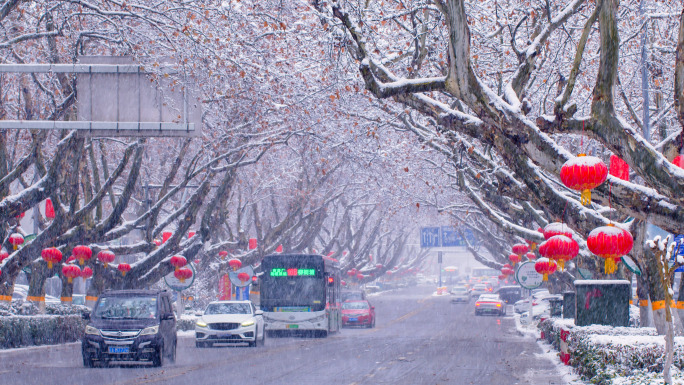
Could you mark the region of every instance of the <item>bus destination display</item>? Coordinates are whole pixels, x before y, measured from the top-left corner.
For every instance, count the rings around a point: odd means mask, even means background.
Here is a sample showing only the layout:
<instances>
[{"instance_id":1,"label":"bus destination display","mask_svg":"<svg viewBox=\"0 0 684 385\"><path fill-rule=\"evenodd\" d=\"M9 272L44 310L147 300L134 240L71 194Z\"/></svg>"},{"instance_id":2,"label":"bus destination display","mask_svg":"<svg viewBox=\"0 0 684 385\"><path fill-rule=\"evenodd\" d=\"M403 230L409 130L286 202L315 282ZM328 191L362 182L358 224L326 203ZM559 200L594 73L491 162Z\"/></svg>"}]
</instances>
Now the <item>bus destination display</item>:
<instances>
[{"instance_id":1,"label":"bus destination display","mask_svg":"<svg viewBox=\"0 0 684 385\"><path fill-rule=\"evenodd\" d=\"M270 272L270 277L278 277L309 276L315 276L315 268L287 268L289 269L281 268L273 268Z\"/></svg>"}]
</instances>

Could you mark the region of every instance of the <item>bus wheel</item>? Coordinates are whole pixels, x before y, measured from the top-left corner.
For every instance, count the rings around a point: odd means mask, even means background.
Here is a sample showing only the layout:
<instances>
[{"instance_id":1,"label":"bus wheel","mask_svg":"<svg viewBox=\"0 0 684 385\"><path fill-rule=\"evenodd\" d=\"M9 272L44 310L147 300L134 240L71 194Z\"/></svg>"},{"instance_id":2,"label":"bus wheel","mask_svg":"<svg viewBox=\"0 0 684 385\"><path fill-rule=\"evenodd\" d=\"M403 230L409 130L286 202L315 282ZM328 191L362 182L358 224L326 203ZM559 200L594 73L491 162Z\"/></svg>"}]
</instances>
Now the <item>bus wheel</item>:
<instances>
[{"instance_id":1,"label":"bus wheel","mask_svg":"<svg viewBox=\"0 0 684 385\"><path fill-rule=\"evenodd\" d=\"M326 330L322 330L324 331L317 331L316 333L316 337L321 338L326 338L328 335L328 331Z\"/></svg>"}]
</instances>

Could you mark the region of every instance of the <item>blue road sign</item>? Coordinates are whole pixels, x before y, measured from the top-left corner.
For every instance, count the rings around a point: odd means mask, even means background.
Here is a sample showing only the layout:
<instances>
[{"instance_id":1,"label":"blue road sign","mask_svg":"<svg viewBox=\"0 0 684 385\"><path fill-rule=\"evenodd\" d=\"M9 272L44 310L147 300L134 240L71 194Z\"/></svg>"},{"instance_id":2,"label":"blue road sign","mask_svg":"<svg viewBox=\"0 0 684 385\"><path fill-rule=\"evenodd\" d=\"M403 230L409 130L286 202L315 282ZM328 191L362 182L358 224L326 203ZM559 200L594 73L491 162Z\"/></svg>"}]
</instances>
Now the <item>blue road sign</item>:
<instances>
[{"instance_id":1,"label":"blue road sign","mask_svg":"<svg viewBox=\"0 0 684 385\"><path fill-rule=\"evenodd\" d=\"M444 247L465 246L465 242L459 233L452 227L446 226L441 226L442 244L443 248Z\"/></svg>"},{"instance_id":2,"label":"blue road sign","mask_svg":"<svg viewBox=\"0 0 684 385\"><path fill-rule=\"evenodd\" d=\"M439 247L441 246L440 231L440 227L425 227L421 229L420 244L421 248Z\"/></svg>"}]
</instances>

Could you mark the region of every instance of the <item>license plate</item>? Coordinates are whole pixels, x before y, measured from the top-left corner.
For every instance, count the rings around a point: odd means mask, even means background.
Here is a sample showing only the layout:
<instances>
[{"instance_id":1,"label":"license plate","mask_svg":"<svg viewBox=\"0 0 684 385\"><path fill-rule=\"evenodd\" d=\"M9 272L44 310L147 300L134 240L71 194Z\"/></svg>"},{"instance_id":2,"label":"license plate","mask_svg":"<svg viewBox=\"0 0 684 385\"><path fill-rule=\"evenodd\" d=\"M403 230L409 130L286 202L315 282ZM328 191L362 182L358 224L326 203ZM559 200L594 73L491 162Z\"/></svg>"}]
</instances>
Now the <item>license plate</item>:
<instances>
[{"instance_id":1,"label":"license plate","mask_svg":"<svg viewBox=\"0 0 684 385\"><path fill-rule=\"evenodd\" d=\"M108 352L111 354L122 354L129 353L129 347L125 346L111 346L108 348Z\"/></svg>"},{"instance_id":2,"label":"license plate","mask_svg":"<svg viewBox=\"0 0 684 385\"><path fill-rule=\"evenodd\" d=\"M353 322L355 322L359 320L356 318L348 318L348 321Z\"/></svg>"},{"instance_id":3,"label":"license plate","mask_svg":"<svg viewBox=\"0 0 684 385\"><path fill-rule=\"evenodd\" d=\"M288 324L287 327L289 329L298 329L298 324Z\"/></svg>"}]
</instances>

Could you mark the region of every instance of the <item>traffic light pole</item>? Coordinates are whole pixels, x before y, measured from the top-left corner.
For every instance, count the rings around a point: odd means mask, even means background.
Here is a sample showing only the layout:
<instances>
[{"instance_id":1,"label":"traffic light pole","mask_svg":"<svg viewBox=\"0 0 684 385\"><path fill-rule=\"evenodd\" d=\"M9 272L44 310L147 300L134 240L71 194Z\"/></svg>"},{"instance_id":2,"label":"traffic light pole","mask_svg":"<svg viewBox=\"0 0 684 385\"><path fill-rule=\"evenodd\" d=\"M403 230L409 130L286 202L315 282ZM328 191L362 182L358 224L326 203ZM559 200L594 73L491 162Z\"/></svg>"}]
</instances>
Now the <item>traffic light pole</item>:
<instances>
[{"instance_id":1,"label":"traffic light pole","mask_svg":"<svg viewBox=\"0 0 684 385\"><path fill-rule=\"evenodd\" d=\"M443 255L441 251L439 252L438 253L438 260L439 278L439 282L438 287L442 287L442 265Z\"/></svg>"}]
</instances>

